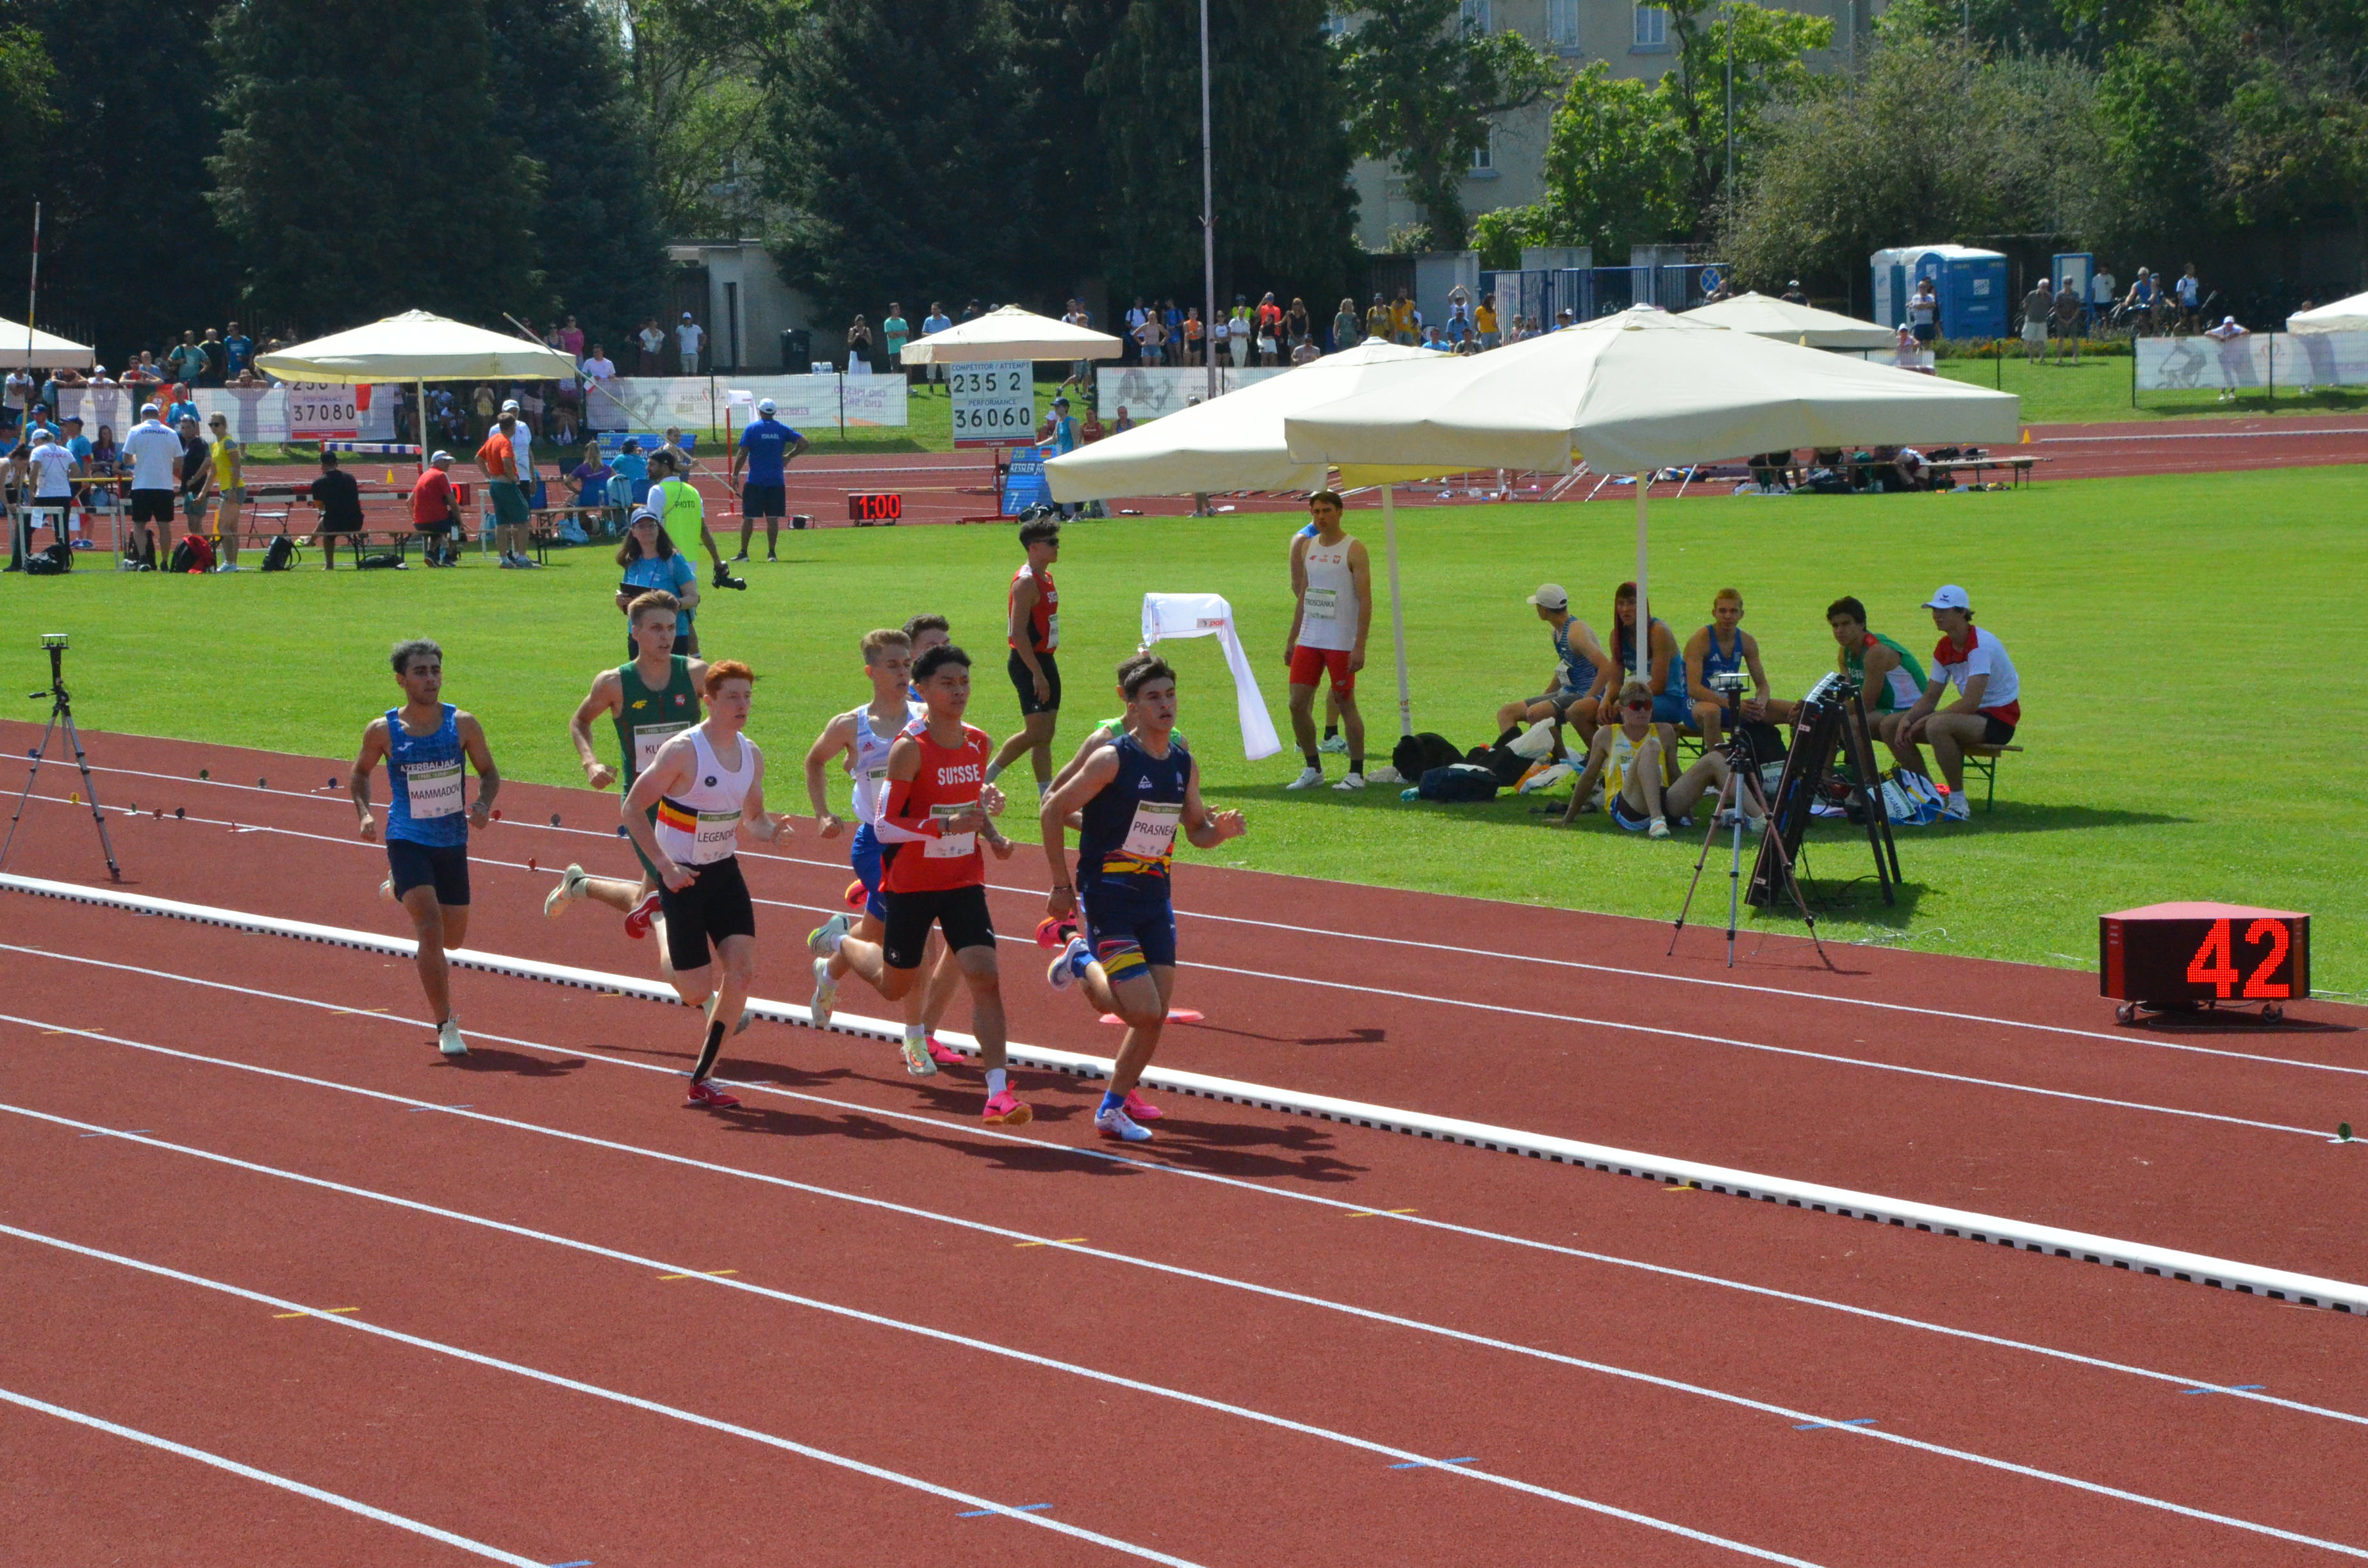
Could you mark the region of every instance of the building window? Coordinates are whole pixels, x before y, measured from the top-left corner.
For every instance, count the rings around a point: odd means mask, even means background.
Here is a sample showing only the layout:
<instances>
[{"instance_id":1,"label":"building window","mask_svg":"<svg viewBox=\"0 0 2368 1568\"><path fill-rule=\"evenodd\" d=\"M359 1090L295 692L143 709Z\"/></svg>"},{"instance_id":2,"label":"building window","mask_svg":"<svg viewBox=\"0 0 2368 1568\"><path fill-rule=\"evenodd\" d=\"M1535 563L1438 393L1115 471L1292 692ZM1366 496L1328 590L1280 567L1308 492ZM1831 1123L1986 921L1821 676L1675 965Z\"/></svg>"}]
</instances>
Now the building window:
<instances>
[{"instance_id":1,"label":"building window","mask_svg":"<svg viewBox=\"0 0 2368 1568\"><path fill-rule=\"evenodd\" d=\"M1668 47L1668 12L1662 6L1639 5L1634 7L1634 42L1636 47L1656 49Z\"/></svg>"},{"instance_id":2,"label":"building window","mask_svg":"<svg viewBox=\"0 0 2368 1568\"><path fill-rule=\"evenodd\" d=\"M1491 0L1461 0L1461 27L1465 35L1486 34L1492 30Z\"/></svg>"},{"instance_id":3,"label":"building window","mask_svg":"<svg viewBox=\"0 0 2368 1568\"><path fill-rule=\"evenodd\" d=\"M1548 40L1550 44L1560 47L1576 47L1578 43L1578 0L1548 0Z\"/></svg>"},{"instance_id":4,"label":"building window","mask_svg":"<svg viewBox=\"0 0 2368 1568\"><path fill-rule=\"evenodd\" d=\"M1487 140L1472 153L1470 168L1474 172L1485 173L1494 171L1493 150L1494 132L1493 128L1488 134Z\"/></svg>"}]
</instances>

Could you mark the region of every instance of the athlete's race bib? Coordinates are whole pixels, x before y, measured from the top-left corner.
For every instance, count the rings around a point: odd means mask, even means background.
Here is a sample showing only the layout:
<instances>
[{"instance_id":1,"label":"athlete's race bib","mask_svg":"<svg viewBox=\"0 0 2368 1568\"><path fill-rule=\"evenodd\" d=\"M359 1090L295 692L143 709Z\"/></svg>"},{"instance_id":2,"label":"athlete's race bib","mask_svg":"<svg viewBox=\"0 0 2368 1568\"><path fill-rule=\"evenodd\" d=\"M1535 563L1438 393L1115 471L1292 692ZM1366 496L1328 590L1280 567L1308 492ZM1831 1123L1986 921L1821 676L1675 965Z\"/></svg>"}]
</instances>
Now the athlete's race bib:
<instances>
[{"instance_id":1,"label":"athlete's race bib","mask_svg":"<svg viewBox=\"0 0 2368 1568\"><path fill-rule=\"evenodd\" d=\"M1183 807L1181 802L1139 801L1121 848L1124 854L1141 858L1163 861L1170 858Z\"/></svg>"},{"instance_id":2,"label":"athlete's race bib","mask_svg":"<svg viewBox=\"0 0 2368 1568\"><path fill-rule=\"evenodd\" d=\"M1046 628L1045 651L1057 650L1059 639L1059 616L1056 611L1048 615Z\"/></svg>"},{"instance_id":3,"label":"athlete's race bib","mask_svg":"<svg viewBox=\"0 0 2368 1568\"><path fill-rule=\"evenodd\" d=\"M632 725L635 773L647 771L652 766L659 750L667 740L689 726L682 723L657 723Z\"/></svg>"},{"instance_id":4,"label":"athlete's race bib","mask_svg":"<svg viewBox=\"0 0 2368 1568\"><path fill-rule=\"evenodd\" d=\"M409 765L404 778L410 817L417 821L461 813L463 810L464 781L461 760L456 757L449 761Z\"/></svg>"},{"instance_id":5,"label":"athlete's race bib","mask_svg":"<svg viewBox=\"0 0 2368 1568\"><path fill-rule=\"evenodd\" d=\"M932 807L932 815L941 825L940 835L926 840L925 858L949 858L966 857L975 851L975 833L945 834L942 829L942 824L973 809L973 803L937 804Z\"/></svg>"},{"instance_id":6,"label":"athlete's race bib","mask_svg":"<svg viewBox=\"0 0 2368 1568\"><path fill-rule=\"evenodd\" d=\"M704 812L699 812L694 835L694 852L699 863L705 864L736 853L736 830L742 814L736 811Z\"/></svg>"},{"instance_id":7,"label":"athlete's race bib","mask_svg":"<svg viewBox=\"0 0 2368 1568\"><path fill-rule=\"evenodd\" d=\"M1312 621L1333 621L1338 619L1338 589L1325 587L1309 587L1304 593L1305 619Z\"/></svg>"}]
</instances>

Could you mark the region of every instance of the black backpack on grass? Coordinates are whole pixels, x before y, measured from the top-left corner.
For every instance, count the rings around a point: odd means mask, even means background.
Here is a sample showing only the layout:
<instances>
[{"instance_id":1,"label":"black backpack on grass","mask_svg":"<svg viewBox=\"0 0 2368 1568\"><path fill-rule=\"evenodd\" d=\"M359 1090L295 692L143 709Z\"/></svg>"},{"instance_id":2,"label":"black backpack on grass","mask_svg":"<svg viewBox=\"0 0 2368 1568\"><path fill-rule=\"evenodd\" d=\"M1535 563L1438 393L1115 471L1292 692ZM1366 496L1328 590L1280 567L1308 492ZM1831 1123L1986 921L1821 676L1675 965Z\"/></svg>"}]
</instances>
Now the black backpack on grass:
<instances>
[{"instance_id":1,"label":"black backpack on grass","mask_svg":"<svg viewBox=\"0 0 2368 1568\"><path fill-rule=\"evenodd\" d=\"M1463 756L1461 751L1436 733L1424 732L1400 737L1392 754L1392 764L1402 778L1418 780L1428 771L1463 762Z\"/></svg>"},{"instance_id":2,"label":"black backpack on grass","mask_svg":"<svg viewBox=\"0 0 2368 1568\"><path fill-rule=\"evenodd\" d=\"M283 534L270 540L265 551L260 570L267 572L283 572L291 569L298 556L298 551L290 536Z\"/></svg>"}]
</instances>

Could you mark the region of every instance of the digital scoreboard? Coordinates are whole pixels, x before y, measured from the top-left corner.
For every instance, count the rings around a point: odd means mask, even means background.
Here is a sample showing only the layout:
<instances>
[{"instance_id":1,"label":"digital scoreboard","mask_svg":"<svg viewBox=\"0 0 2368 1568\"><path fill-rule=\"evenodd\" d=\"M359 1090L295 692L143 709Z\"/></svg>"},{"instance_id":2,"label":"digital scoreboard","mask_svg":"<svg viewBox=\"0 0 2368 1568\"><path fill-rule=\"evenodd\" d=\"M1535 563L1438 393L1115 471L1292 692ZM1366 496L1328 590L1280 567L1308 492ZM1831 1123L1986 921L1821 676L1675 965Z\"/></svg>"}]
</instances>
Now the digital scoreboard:
<instances>
[{"instance_id":1,"label":"digital scoreboard","mask_svg":"<svg viewBox=\"0 0 2368 1568\"><path fill-rule=\"evenodd\" d=\"M2309 995L2309 915L2294 912L2201 902L2160 903L2100 916L2100 994L2124 1003L2116 1015L2124 1022L2134 1021L2140 1008L2157 1011L2258 1006L2267 1020L2282 1017L2285 1006Z\"/></svg>"},{"instance_id":2,"label":"digital scoreboard","mask_svg":"<svg viewBox=\"0 0 2368 1568\"><path fill-rule=\"evenodd\" d=\"M848 520L857 526L893 525L900 521L903 514L903 504L901 493L848 493L847 497Z\"/></svg>"}]
</instances>

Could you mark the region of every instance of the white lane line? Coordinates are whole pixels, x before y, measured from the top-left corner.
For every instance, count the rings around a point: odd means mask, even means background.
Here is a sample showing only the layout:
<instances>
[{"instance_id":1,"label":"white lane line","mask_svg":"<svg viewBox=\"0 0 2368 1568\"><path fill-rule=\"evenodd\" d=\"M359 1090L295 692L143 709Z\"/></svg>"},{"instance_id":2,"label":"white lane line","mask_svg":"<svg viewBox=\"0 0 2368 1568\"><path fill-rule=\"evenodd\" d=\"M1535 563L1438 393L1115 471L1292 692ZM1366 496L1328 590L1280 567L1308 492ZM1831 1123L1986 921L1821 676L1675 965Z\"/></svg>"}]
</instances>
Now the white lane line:
<instances>
[{"instance_id":1,"label":"white lane line","mask_svg":"<svg viewBox=\"0 0 2368 1568\"><path fill-rule=\"evenodd\" d=\"M452 1117L822 1198L1002 1240L1037 1242L1045 1248L1450 1340L1799 1422L1823 1419L1792 1407L1686 1381L1566 1354L1314 1295L1021 1231L944 1212L544 1125L471 1110L448 1112ZM1838 1430L1926 1453L2245 1531L2320 1547L2368 1561L2366 1551L2055 1471L1871 1426L1845 1426ZM193 1062L399 1105L427 1104L402 1096L79 1028L69 1033L173 1059ZM37 1022L0 1013L0 1022L29 1024Z\"/></svg>"},{"instance_id":2,"label":"white lane line","mask_svg":"<svg viewBox=\"0 0 2368 1568\"><path fill-rule=\"evenodd\" d=\"M1382 1209L1092 1146L1073 1145L991 1127L792 1089L765 1080L729 1080L733 1088L974 1137L1167 1175L1265 1197L1390 1220L1438 1232L1843 1313L1873 1322L2188 1388L2202 1386L2303 1414L2368 1426L2368 1416L2080 1353L1758 1284L1437 1219L1410 1210ZM72 954L0 943L1 949L324 1011L350 1014L341 1004ZM654 1062L472 1029L473 1038L567 1060L583 1060L676 1078L681 1071ZM378 1020L412 1028L433 1028L429 1021L376 1013Z\"/></svg>"},{"instance_id":3,"label":"white lane line","mask_svg":"<svg viewBox=\"0 0 2368 1568\"><path fill-rule=\"evenodd\" d=\"M1002 1504L951 1487L746 1426L352 1317L332 1315L303 1303L1 1222L0 1234L302 1315L429 1352L739 1437L875 1479L984 1509L1133 1556L1179 1568L1201 1568L1190 1561Z\"/></svg>"},{"instance_id":4,"label":"white lane line","mask_svg":"<svg viewBox=\"0 0 2368 1568\"><path fill-rule=\"evenodd\" d=\"M545 1568L541 1560L523 1556L390 1511L230 1459L1 1387L0 1401L135 1442L291 1493L514 1568Z\"/></svg>"},{"instance_id":5,"label":"white lane line","mask_svg":"<svg viewBox=\"0 0 2368 1568\"><path fill-rule=\"evenodd\" d=\"M2226 1050L2173 1040L1749 983L1653 971L1523 953L1334 929L1179 908L1178 916L1304 936L1397 947L1663 983L1691 985L1940 1018L1990 1027L2028 1030L2133 1047L2222 1057L2263 1064L2368 1075L2368 1069ZM272 790L122 768L103 768L94 763L94 769L188 784L199 784L302 800L339 801L344 798L314 792ZM743 848L740 858L845 871L845 863ZM1445 894L1420 894L1416 896L1462 897L1531 915L1543 911L1622 920L1639 918ZM610 840L615 834L504 818L503 825ZM989 883L991 892L1037 898L1043 896L1041 889ZM352 838L274 828L290 835L343 844L358 843ZM38 794L33 799L65 803L63 798ZM1789 941L1802 940L1782 933L1769 933ZM822 906L796 904L786 907L818 908Z\"/></svg>"},{"instance_id":6,"label":"white lane line","mask_svg":"<svg viewBox=\"0 0 2368 1568\"><path fill-rule=\"evenodd\" d=\"M1571 1024L1880 1072L2115 1108L2210 1121L2327 1141L2325 1130L2304 1128L2195 1109L2130 1101L1830 1052L1817 1051L1670 1028L1391 989L1361 982L1348 983L1186 960L1177 967L1248 979L1346 992L1559 1024ZM368 849L379 846L353 839L279 828L263 828L257 831ZM837 907L755 898L757 904L828 915L842 912ZM525 864L472 854L471 864L529 871ZM1003 935L997 940L1024 949L1035 946L1031 937ZM2274 1058L2245 1058L2284 1064L2309 1065ZM2328 1068L2333 1071L2368 1074L2368 1068ZM213 826L210 819L190 818Z\"/></svg>"},{"instance_id":7,"label":"white lane line","mask_svg":"<svg viewBox=\"0 0 2368 1568\"><path fill-rule=\"evenodd\" d=\"M157 1139L142 1136L129 1141L154 1149L550 1244L649 1270L671 1279L689 1279L1068 1375L1234 1417L1398 1460L1431 1463L1423 1453L1174 1388L1130 1378L968 1335L776 1289L517 1224ZM1661 1518L1476 1468L1462 1471L1485 1483L1772 1562L1799 1564L1803 1561ZM0 1103L0 1111L68 1129L93 1125L56 1114Z\"/></svg>"},{"instance_id":8,"label":"white lane line","mask_svg":"<svg viewBox=\"0 0 2368 1568\"><path fill-rule=\"evenodd\" d=\"M1414 1110L1156 1066L1144 1071L1144 1083L1152 1087L1642 1177L1989 1243L2348 1312L2368 1312L2368 1287L2146 1244L1895 1198ZM1 890L409 959L416 942L355 928L317 925L82 884L0 873ZM664 985L633 977L471 949L451 952L454 967L570 987L632 994L674 1006L677 1000ZM1106 1079L1114 1069L1110 1058L1013 1041L1010 1059L1021 1066ZM751 997L751 1015L793 1026L814 1028L804 1006ZM828 1031L895 1040L897 1025L844 1013L828 1023ZM940 1037L958 1044L968 1037L943 1030Z\"/></svg>"}]
</instances>

